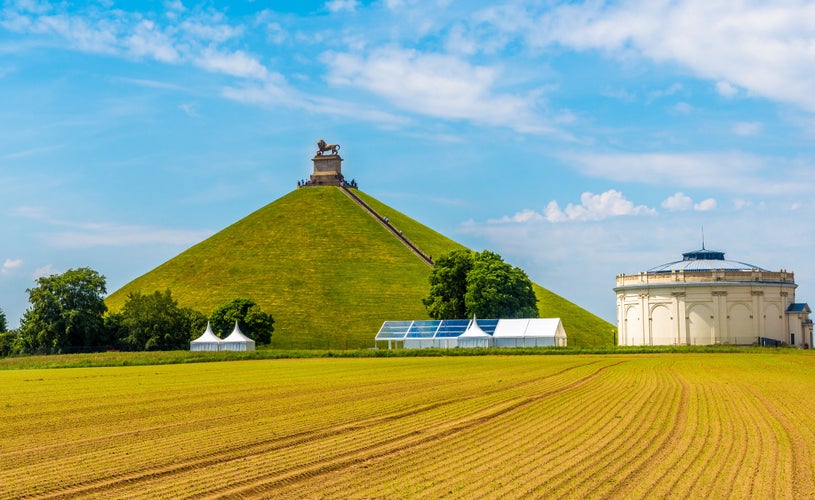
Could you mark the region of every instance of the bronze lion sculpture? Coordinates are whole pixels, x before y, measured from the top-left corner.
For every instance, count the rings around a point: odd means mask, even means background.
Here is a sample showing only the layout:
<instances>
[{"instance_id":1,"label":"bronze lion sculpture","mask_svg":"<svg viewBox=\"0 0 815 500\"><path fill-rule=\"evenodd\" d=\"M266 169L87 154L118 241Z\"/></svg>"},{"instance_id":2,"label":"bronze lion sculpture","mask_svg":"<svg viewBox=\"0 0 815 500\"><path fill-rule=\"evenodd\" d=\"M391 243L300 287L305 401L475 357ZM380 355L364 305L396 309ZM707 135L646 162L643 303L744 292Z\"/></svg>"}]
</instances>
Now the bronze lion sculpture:
<instances>
[{"instance_id":1,"label":"bronze lion sculpture","mask_svg":"<svg viewBox=\"0 0 815 500\"><path fill-rule=\"evenodd\" d=\"M337 155L340 148L340 144L327 144L322 138L317 142L318 148L317 155L322 156L324 152L328 152L329 151L333 154Z\"/></svg>"}]
</instances>

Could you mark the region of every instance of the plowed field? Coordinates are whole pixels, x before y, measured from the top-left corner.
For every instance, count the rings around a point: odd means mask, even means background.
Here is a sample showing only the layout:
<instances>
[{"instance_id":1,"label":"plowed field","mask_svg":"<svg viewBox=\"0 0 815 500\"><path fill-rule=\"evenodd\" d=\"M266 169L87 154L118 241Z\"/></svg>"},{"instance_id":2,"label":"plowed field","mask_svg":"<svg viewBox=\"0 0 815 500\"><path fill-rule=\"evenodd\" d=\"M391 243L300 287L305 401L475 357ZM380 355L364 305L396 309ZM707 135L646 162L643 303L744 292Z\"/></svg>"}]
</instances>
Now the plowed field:
<instances>
[{"instance_id":1,"label":"plowed field","mask_svg":"<svg viewBox=\"0 0 815 500\"><path fill-rule=\"evenodd\" d=\"M0 498L88 498L269 497L301 498L577 497L678 497L807 498L815 495L815 354L785 351L766 354L686 354L274 360L135 367L0 371Z\"/></svg>"}]
</instances>

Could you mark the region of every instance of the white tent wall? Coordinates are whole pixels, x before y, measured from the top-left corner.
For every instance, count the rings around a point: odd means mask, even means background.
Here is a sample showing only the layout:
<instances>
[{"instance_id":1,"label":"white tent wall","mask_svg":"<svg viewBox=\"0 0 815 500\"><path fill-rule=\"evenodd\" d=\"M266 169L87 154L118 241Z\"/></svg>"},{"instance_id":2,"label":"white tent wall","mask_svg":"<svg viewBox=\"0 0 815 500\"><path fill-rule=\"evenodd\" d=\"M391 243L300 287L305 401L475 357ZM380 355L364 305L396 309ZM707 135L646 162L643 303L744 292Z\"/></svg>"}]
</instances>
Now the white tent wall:
<instances>
[{"instance_id":1,"label":"white tent wall","mask_svg":"<svg viewBox=\"0 0 815 500\"><path fill-rule=\"evenodd\" d=\"M229 336L222 340L221 347L222 351L255 351L255 341L245 336L241 331L236 320L232 333Z\"/></svg>"},{"instance_id":2,"label":"white tent wall","mask_svg":"<svg viewBox=\"0 0 815 500\"><path fill-rule=\"evenodd\" d=\"M470 338L459 338L458 342L458 346L464 348L486 348L491 346L490 338L486 337L472 337Z\"/></svg>"},{"instance_id":3,"label":"white tent wall","mask_svg":"<svg viewBox=\"0 0 815 500\"><path fill-rule=\"evenodd\" d=\"M219 351L220 349L219 343L195 343L191 342L190 351Z\"/></svg>"},{"instance_id":4,"label":"white tent wall","mask_svg":"<svg viewBox=\"0 0 815 500\"><path fill-rule=\"evenodd\" d=\"M205 332L198 338L190 342L190 351L217 351L221 350L222 340L219 338L212 332L210 324L208 322Z\"/></svg>"},{"instance_id":5,"label":"white tent wall","mask_svg":"<svg viewBox=\"0 0 815 500\"><path fill-rule=\"evenodd\" d=\"M503 319L499 321L493 336L493 342L496 347L531 347L566 346L566 333L559 318L530 318L528 319Z\"/></svg>"}]
</instances>

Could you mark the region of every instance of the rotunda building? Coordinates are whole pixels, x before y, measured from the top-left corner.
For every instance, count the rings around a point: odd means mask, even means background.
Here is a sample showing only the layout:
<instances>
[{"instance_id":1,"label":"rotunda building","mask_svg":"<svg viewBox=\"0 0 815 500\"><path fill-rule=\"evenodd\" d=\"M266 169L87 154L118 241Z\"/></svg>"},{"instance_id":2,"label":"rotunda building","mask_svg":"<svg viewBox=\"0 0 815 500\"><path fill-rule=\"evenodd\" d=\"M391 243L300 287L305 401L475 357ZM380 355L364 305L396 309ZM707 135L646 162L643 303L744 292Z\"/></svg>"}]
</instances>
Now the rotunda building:
<instances>
[{"instance_id":1,"label":"rotunda building","mask_svg":"<svg viewBox=\"0 0 815 500\"><path fill-rule=\"evenodd\" d=\"M723 344L746 345L793 345L807 349L813 345L813 327L809 315L811 311L807 303L796 303L794 273L784 270L773 272L754 265L725 259L724 252L706 250L704 246L701 250L684 253L682 260L661 265L633 275L618 274L616 281L618 345L700 345Z\"/></svg>"}]
</instances>

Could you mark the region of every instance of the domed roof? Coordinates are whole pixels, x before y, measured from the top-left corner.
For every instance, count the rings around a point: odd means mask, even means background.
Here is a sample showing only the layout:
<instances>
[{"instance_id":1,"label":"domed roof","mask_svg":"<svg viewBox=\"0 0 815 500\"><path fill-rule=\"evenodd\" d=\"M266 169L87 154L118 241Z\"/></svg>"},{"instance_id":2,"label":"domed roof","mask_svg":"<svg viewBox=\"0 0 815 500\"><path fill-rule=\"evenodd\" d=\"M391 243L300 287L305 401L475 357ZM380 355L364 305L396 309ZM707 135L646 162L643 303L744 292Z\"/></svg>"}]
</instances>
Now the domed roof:
<instances>
[{"instance_id":1,"label":"domed roof","mask_svg":"<svg viewBox=\"0 0 815 500\"><path fill-rule=\"evenodd\" d=\"M708 250L703 247L701 250L683 253L683 260L668 263L649 269L647 273L668 273L674 271L680 271L690 272L720 270L737 271L765 271L767 270L748 263L736 261L726 260L724 252Z\"/></svg>"}]
</instances>

